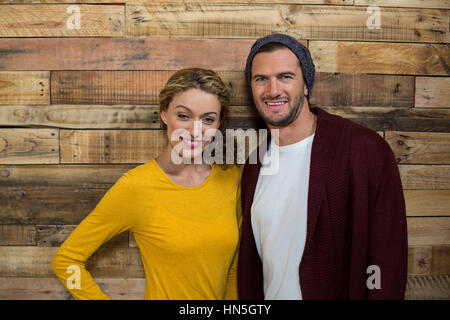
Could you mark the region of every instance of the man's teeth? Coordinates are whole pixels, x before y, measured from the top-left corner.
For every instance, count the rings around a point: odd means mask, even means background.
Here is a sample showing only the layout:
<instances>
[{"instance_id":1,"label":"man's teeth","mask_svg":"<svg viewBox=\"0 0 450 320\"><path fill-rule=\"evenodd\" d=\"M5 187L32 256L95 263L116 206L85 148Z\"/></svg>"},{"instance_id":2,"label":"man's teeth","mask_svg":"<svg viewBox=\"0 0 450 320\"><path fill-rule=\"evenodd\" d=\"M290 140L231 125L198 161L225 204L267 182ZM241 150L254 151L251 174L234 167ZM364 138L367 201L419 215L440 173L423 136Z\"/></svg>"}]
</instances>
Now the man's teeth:
<instances>
[{"instance_id":1,"label":"man's teeth","mask_svg":"<svg viewBox=\"0 0 450 320\"><path fill-rule=\"evenodd\" d=\"M286 102L277 102L275 103L267 102L266 101L267 105L272 106L276 106L284 104Z\"/></svg>"}]
</instances>

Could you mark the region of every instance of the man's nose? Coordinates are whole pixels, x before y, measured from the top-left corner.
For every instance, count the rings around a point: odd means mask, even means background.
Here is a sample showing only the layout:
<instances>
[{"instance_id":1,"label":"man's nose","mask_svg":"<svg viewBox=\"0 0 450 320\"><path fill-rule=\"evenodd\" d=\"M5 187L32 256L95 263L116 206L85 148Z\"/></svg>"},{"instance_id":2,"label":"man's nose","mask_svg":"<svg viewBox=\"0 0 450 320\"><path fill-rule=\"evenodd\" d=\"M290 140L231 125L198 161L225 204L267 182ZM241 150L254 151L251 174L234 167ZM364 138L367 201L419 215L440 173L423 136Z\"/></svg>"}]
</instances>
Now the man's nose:
<instances>
[{"instance_id":1,"label":"man's nose","mask_svg":"<svg viewBox=\"0 0 450 320\"><path fill-rule=\"evenodd\" d=\"M268 91L271 98L274 98L280 96L281 92L280 91L280 86L277 80L278 79L271 79L269 82L269 86Z\"/></svg>"}]
</instances>

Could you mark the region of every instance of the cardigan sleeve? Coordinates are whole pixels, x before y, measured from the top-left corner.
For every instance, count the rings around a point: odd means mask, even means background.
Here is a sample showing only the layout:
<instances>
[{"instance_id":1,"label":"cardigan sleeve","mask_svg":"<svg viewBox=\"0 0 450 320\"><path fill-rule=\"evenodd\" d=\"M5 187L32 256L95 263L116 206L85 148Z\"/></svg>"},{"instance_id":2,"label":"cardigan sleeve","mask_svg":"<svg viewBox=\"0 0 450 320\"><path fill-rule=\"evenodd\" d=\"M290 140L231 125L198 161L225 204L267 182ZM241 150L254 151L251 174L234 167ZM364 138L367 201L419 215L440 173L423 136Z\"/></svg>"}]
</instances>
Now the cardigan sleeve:
<instances>
[{"instance_id":1,"label":"cardigan sleeve","mask_svg":"<svg viewBox=\"0 0 450 320\"><path fill-rule=\"evenodd\" d=\"M398 167L393 152L385 141L381 139L381 148L371 150L379 154L370 153L374 156L381 157L381 161L374 165L369 165L369 203L368 222L369 233L368 237L367 292L367 299L404 299L407 277L407 252L408 248L407 239L406 213L404 197Z\"/></svg>"}]
</instances>

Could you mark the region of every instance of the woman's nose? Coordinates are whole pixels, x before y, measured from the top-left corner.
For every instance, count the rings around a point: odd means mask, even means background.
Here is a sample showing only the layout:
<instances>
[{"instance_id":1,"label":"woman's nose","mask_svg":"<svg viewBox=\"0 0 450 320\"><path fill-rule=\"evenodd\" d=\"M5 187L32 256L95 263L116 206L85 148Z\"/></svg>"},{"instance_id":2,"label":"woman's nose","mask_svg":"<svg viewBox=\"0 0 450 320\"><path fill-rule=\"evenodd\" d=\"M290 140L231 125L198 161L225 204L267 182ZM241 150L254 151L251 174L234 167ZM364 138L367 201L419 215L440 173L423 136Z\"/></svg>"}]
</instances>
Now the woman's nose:
<instances>
[{"instance_id":1,"label":"woman's nose","mask_svg":"<svg viewBox=\"0 0 450 320\"><path fill-rule=\"evenodd\" d=\"M194 120L190 128L189 132L191 136L191 138L196 139L201 139L202 135L202 122L199 120Z\"/></svg>"}]
</instances>

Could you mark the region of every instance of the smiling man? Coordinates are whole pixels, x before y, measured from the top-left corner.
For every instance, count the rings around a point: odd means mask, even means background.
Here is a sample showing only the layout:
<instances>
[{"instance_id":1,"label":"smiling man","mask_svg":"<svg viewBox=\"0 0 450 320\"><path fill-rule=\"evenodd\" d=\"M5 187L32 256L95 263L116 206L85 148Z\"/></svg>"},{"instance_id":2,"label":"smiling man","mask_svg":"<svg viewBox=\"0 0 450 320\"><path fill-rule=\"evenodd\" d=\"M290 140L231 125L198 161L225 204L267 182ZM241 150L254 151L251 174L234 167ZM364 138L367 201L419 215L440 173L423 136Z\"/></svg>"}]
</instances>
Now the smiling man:
<instances>
[{"instance_id":1,"label":"smiling man","mask_svg":"<svg viewBox=\"0 0 450 320\"><path fill-rule=\"evenodd\" d=\"M277 130L279 139L269 139L266 157L270 157L271 150L279 150L278 171L274 174L263 174L268 158L255 164L245 163L242 179L242 201L244 217L240 249L238 278L240 299L404 299L407 271L407 238L405 204L398 168L390 147L377 133L341 117L329 114L320 108L310 106L309 99L314 82L315 68L308 49L292 37L280 34L273 34L256 40L247 58L246 77L256 108L271 131Z\"/></svg>"}]
</instances>

